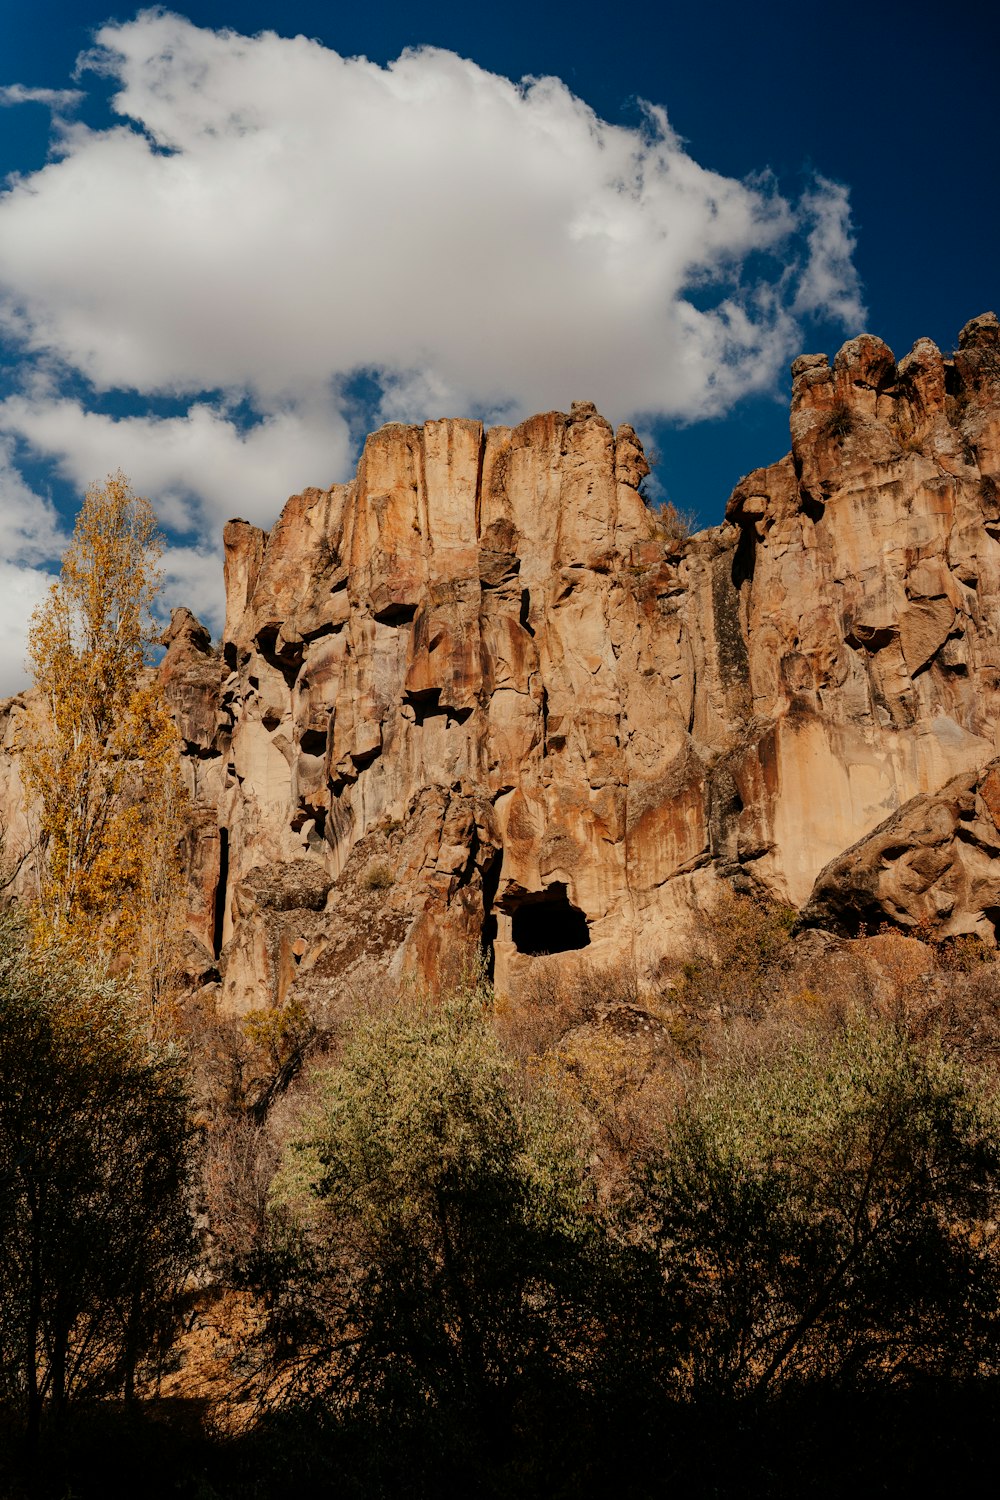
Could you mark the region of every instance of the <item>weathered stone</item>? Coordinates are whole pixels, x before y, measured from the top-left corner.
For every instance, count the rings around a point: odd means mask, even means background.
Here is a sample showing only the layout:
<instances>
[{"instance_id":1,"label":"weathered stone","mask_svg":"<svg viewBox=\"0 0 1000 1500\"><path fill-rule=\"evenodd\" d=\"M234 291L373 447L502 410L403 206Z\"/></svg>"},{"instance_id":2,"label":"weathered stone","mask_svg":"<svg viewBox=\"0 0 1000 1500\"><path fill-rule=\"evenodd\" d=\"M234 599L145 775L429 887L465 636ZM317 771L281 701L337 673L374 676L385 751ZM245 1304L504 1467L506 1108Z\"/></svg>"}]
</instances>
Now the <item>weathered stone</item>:
<instances>
[{"instance_id":1,"label":"weathered stone","mask_svg":"<svg viewBox=\"0 0 1000 1500\"><path fill-rule=\"evenodd\" d=\"M997 792L1000 762L993 761L982 773L966 773L951 780L940 791L916 796L870 834L832 861L819 875L802 920L857 936L888 923L943 938L973 933L993 945L1000 913L1000 833L996 827L1000 803Z\"/></svg>"},{"instance_id":2,"label":"weathered stone","mask_svg":"<svg viewBox=\"0 0 1000 1500\"><path fill-rule=\"evenodd\" d=\"M727 524L680 543L663 538L637 490L649 469L633 429L612 430L589 402L487 433L474 421L386 427L370 437L353 483L292 498L270 536L239 524L227 528L227 657L237 674L225 698L233 721L229 782L219 807L229 835L230 884L307 859L349 886L355 850L390 831L395 880L390 905L410 913L399 961L430 974L449 946L491 941L501 984L532 959L518 948L519 911L533 902L559 950L579 911L592 956L650 961L682 941L721 878L740 872L784 902L806 903L821 870L896 811L989 763L998 750L1000 655L1000 513L981 474L1000 471L997 393L989 379L997 329L989 316L966 325L960 351L969 379L964 401L947 410L945 361L925 339L898 366L885 343L865 335L849 342L833 360L805 355L793 365L792 455L740 482L729 503ZM973 888L932 863L914 828L914 853L887 904L904 925L920 919L983 932L990 919L964 908ZM245 962L229 1003L248 1004L253 966ZM225 925L230 946L258 919L248 912ZM981 445L971 466L966 429L971 421Z\"/></svg>"},{"instance_id":3,"label":"weathered stone","mask_svg":"<svg viewBox=\"0 0 1000 1500\"><path fill-rule=\"evenodd\" d=\"M613 430L588 402L488 432L471 420L388 425L369 437L353 482L292 497L269 534L235 520L226 527L227 624L221 660L187 612L175 614L162 673L182 737L191 798L191 934L219 967L228 1008L283 1002L303 986L358 985L409 967L432 979L463 949L486 945L503 987L544 947L646 965L681 947L722 879L738 878L840 926L875 919L993 937L996 771L981 776L1000 746L1000 328L990 314L967 325L952 363L924 339L898 364L882 341L862 335L835 357L803 356L793 364L792 454L740 481L722 525L687 539L666 536L638 490L649 468L632 427ZM10 827L24 816L16 777L16 700L0 760L0 795Z\"/></svg>"}]
</instances>

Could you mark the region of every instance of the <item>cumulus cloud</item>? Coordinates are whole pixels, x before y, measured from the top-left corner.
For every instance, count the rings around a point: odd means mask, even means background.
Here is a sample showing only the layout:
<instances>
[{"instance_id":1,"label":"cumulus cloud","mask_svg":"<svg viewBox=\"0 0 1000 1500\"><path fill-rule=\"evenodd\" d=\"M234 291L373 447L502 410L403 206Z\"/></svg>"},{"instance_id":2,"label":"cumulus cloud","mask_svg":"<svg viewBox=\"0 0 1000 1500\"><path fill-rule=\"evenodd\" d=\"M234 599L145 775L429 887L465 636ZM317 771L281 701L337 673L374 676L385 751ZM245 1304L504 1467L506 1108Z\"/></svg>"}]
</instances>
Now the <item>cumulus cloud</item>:
<instances>
[{"instance_id":1,"label":"cumulus cloud","mask_svg":"<svg viewBox=\"0 0 1000 1500\"><path fill-rule=\"evenodd\" d=\"M10 85L0 86L0 106L11 106L26 103L37 103L56 112L73 110L84 98L82 91L74 89L58 89L39 87L31 87L15 83Z\"/></svg>"},{"instance_id":2,"label":"cumulus cloud","mask_svg":"<svg viewBox=\"0 0 1000 1500\"><path fill-rule=\"evenodd\" d=\"M800 341L799 319L818 312L854 324L861 314L846 189L820 178L798 204L787 200L767 173L740 182L701 167L653 105L632 128L605 122L554 77L511 82L445 50L410 49L387 67L343 57L312 40L207 30L164 11L145 11L129 22L104 25L77 69L113 79L115 119L102 129L59 115L51 160L0 194L0 327L22 352L33 387L0 402L0 431L15 435L79 486L121 465L201 558L211 557L220 519L236 512L269 523L290 489L347 477L352 379L363 372L379 419L478 413L510 417L593 398L612 419L714 416L749 392L769 389ZM11 84L3 102L35 99L62 113L74 102L72 90L27 90ZM128 392L130 415L107 415L115 392ZM156 414L168 396L181 414Z\"/></svg>"},{"instance_id":3,"label":"cumulus cloud","mask_svg":"<svg viewBox=\"0 0 1000 1500\"><path fill-rule=\"evenodd\" d=\"M0 639L4 644L0 656L0 698L18 691L25 681L24 665L28 627L33 609L43 600L52 578L42 564L64 546L65 538L55 509L47 499L34 493L25 482L14 461L12 441L0 439Z\"/></svg>"},{"instance_id":4,"label":"cumulus cloud","mask_svg":"<svg viewBox=\"0 0 1000 1500\"><path fill-rule=\"evenodd\" d=\"M183 416L114 416L89 410L78 400L37 394L0 400L0 428L13 431L37 453L52 456L62 476L80 489L120 467L129 477L135 490L154 498L160 522L174 532L216 535L226 519L237 514L259 525L270 525L289 491L289 480L326 485L341 477L349 452L348 430L342 416L330 405L320 406L303 401L297 409L277 411L245 429L208 403L195 403Z\"/></svg>"},{"instance_id":5,"label":"cumulus cloud","mask_svg":"<svg viewBox=\"0 0 1000 1500\"><path fill-rule=\"evenodd\" d=\"M197 612L205 625L217 636L221 635L225 616L225 596L223 580L223 558L221 546L214 548L203 546L172 546L167 549L162 560L163 588L160 598L162 602L160 613L165 624L171 606L183 601L197 600Z\"/></svg>"},{"instance_id":6,"label":"cumulus cloud","mask_svg":"<svg viewBox=\"0 0 1000 1500\"><path fill-rule=\"evenodd\" d=\"M15 462L13 442L10 437L0 437L0 556L8 562L37 564L50 558L63 546L66 539L56 510L49 500L34 493L24 479Z\"/></svg>"},{"instance_id":7,"label":"cumulus cloud","mask_svg":"<svg viewBox=\"0 0 1000 1500\"><path fill-rule=\"evenodd\" d=\"M837 319L847 327L860 327L865 317L860 281L853 263L856 241L852 226L848 191L845 186L817 176L815 189L802 197L801 210L813 222L808 234L808 258L797 290L794 307L797 313L824 313Z\"/></svg>"},{"instance_id":8,"label":"cumulus cloud","mask_svg":"<svg viewBox=\"0 0 1000 1500\"><path fill-rule=\"evenodd\" d=\"M33 610L42 602L52 581L50 575L39 569L20 565L0 559L0 637L3 641L3 651L0 655L0 697L5 697L21 690L28 681L24 664L27 646L27 634Z\"/></svg>"}]
</instances>

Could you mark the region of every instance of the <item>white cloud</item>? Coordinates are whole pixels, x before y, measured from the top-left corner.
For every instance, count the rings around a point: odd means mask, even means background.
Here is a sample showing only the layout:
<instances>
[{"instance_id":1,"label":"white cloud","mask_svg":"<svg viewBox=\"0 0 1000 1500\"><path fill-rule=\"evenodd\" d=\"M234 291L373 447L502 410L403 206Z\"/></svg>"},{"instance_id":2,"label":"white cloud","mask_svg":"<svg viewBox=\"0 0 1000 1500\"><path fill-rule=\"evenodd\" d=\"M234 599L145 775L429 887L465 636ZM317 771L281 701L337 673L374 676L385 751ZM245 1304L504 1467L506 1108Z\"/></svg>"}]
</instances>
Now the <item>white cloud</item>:
<instances>
[{"instance_id":1,"label":"white cloud","mask_svg":"<svg viewBox=\"0 0 1000 1500\"><path fill-rule=\"evenodd\" d=\"M82 91L73 89L56 89L40 87L31 87L15 83L11 85L0 86L0 106L13 106L25 103L37 103L57 112L74 109L85 97Z\"/></svg>"},{"instance_id":2,"label":"white cloud","mask_svg":"<svg viewBox=\"0 0 1000 1500\"><path fill-rule=\"evenodd\" d=\"M27 635L31 617L36 606L42 602L52 581L51 576L41 570L0 559L0 637L5 645L0 657L0 697L5 697L19 691L26 685L27 675L24 665L27 646Z\"/></svg>"},{"instance_id":3,"label":"white cloud","mask_svg":"<svg viewBox=\"0 0 1000 1500\"><path fill-rule=\"evenodd\" d=\"M80 489L120 467L129 477L135 491L154 499L161 524L181 533L196 531L215 539L226 519L238 515L258 524L270 525L289 492L289 477L300 489L311 484L324 487L339 478L348 458L348 434L343 418L329 406L317 408L304 403L292 410L278 411L243 432L222 412L204 403L195 403L183 417L115 417L86 410L79 400L38 395L0 400L0 428L14 431L38 453L54 459L62 475Z\"/></svg>"},{"instance_id":4,"label":"white cloud","mask_svg":"<svg viewBox=\"0 0 1000 1500\"><path fill-rule=\"evenodd\" d=\"M32 492L14 463L12 441L0 437L0 639L4 643L0 656L0 698L21 690L28 678L24 667L28 628L33 610L44 598L53 578L41 564L60 551L66 542L58 517L50 502Z\"/></svg>"},{"instance_id":5,"label":"white cloud","mask_svg":"<svg viewBox=\"0 0 1000 1500\"><path fill-rule=\"evenodd\" d=\"M818 312L855 324L861 313L846 190L821 178L798 205L786 201L766 174L741 183L700 167L654 106L634 129L606 123L555 78L508 82L449 52L420 48L384 68L305 39L208 31L172 14L146 10L129 23L104 25L77 75L95 69L116 81L119 122L101 130L59 116L52 160L0 193L0 329L25 351L23 392L0 403L0 430L29 444L79 487L121 465L170 526L193 535L191 603L204 608L207 573L194 559L214 556L220 521L235 513L269 524L289 491L346 477L350 457L345 390L353 372L374 371L382 393L380 416L415 418L480 411L514 417L587 397L614 419L714 415L751 390L768 389L800 343L798 318ZM88 384L99 392L180 398L184 415L111 417L89 409L79 392ZM9 85L1 102L37 101L63 112L76 102L75 91ZM235 415L250 407L259 419L248 428Z\"/></svg>"},{"instance_id":6,"label":"white cloud","mask_svg":"<svg viewBox=\"0 0 1000 1500\"><path fill-rule=\"evenodd\" d=\"M814 221L808 236L808 260L797 290L794 306L795 312L822 313L840 320L845 326L859 329L866 315L861 295L860 281L853 263L856 241L852 226L848 190L842 185L818 176L814 190L804 195L800 209Z\"/></svg>"},{"instance_id":7,"label":"white cloud","mask_svg":"<svg viewBox=\"0 0 1000 1500\"><path fill-rule=\"evenodd\" d=\"M166 622L173 607L196 600L198 604L197 613L202 621L216 637L221 635L225 614L225 595L223 579L223 558L221 546L214 550L206 547L185 547L175 546L167 549L162 561L163 587L158 602L158 613Z\"/></svg>"},{"instance_id":8,"label":"white cloud","mask_svg":"<svg viewBox=\"0 0 1000 1500\"><path fill-rule=\"evenodd\" d=\"M43 562L58 553L66 541L57 512L50 502L35 494L25 481L14 461L12 439L0 436L0 560L17 564Z\"/></svg>"},{"instance_id":9,"label":"white cloud","mask_svg":"<svg viewBox=\"0 0 1000 1500\"><path fill-rule=\"evenodd\" d=\"M9 190L0 203L0 285L27 320L31 346L50 351L105 389L184 392L219 388L247 390L269 410L361 365L427 373L466 408L514 401L524 410L586 393L610 408L689 415L718 410L751 385L769 379L788 353L790 328L779 304L747 307L742 323L718 308L696 314L684 292L759 250L780 249L792 228L840 214L844 190L821 181L802 218L765 178L748 185L705 170L684 150L661 112L650 108L644 129L607 125L555 78L516 85L446 51L407 51L389 68L342 58L315 42L266 33L253 39L200 29L178 16L147 11L130 23L102 27L92 61L120 82L115 108L142 129L67 127L59 158ZM826 259L827 299L843 298L833 259Z\"/></svg>"}]
</instances>

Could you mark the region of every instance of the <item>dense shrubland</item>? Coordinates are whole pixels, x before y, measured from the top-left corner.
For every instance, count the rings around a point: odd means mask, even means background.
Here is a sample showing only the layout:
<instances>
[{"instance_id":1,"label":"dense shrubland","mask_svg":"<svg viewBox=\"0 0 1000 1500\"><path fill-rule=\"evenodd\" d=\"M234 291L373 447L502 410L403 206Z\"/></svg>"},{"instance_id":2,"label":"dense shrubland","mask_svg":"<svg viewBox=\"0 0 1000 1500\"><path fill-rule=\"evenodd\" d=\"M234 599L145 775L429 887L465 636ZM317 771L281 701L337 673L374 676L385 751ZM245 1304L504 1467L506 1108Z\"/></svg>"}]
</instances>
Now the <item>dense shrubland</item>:
<instances>
[{"instance_id":1,"label":"dense shrubland","mask_svg":"<svg viewBox=\"0 0 1000 1500\"><path fill-rule=\"evenodd\" d=\"M264 1126L233 1123L208 1147L227 1182L213 1210L244 1224L238 1254L217 1249L216 1271L255 1311L239 1356L242 1415L224 1450L244 1493L270 1495L292 1474L358 1494L434 1494L458 1488L499 1495L591 1493L613 1483L659 1494L665 1470L687 1491L797 1494L796 1464L816 1464L835 1440L818 1492L851 1481L866 1449L865 1423L891 1423L878 1462L898 1466L926 1430L956 1432L974 1410L991 1433L1000 1295L997 1234L1000 1130L994 1087L1000 988L993 959L974 943L942 948L889 934L847 945L791 940L789 915L749 896L725 897L689 960L652 976L535 961L521 994L497 997L476 972L445 995L404 994L365 1003L322 1032L296 1081ZM964 1464L987 1451L963 1438ZM834 1438L842 1420L857 1436Z\"/></svg>"},{"instance_id":2,"label":"dense shrubland","mask_svg":"<svg viewBox=\"0 0 1000 1500\"><path fill-rule=\"evenodd\" d=\"M886 932L852 944L794 931L794 914L749 894L723 893L684 959L646 972L534 957L515 993L495 995L477 965L435 994L337 995L230 1018L170 985L179 788L165 714L143 666L143 622L156 577L129 549L155 547L148 511L118 475L85 506L79 542L33 631L41 698L32 725L27 774L40 795L37 901L0 921L0 1477L12 1494L101 1495L110 1487L219 1500L338 1490L349 1496L662 1494L802 1495L973 1482L996 1447L1000 1316L1000 978L994 957L971 938L940 946ZM142 750L130 735L143 714L156 729ZM361 884L377 898L386 872L370 866Z\"/></svg>"},{"instance_id":3,"label":"dense shrubland","mask_svg":"<svg viewBox=\"0 0 1000 1500\"><path fill-rule=\"evenodd\" d=\"M725 898L688 962L647 975L534 961L522 993L497 998L477 971L443 996L405 992L316 1017L197 1020L189 1042L203 1143L198 1193L182 1198L191 1141L175 1054L121 1052L119 1098L132 1098L152 1134L174 1142L173 1174L153 1178L154 1197L116 1200L116 1226L136 1214L166 1256L139 1343L127 1331L127 1273L115 1269L118 1303L79 1272L111 1334L80 1391L89 1401L141 1394L141 1452L164 1430L182 1434L164 1474L188 1493L251 1496L337 1485L348 1494L580 1494L626 1484L633 1493L660 1493L665 1472L685 1491L796 1494L797 1464L824 1465L815 1492L856 1480L858 1461L904 1466L928 1429L945 1443L977 1412L984 1444L992 1431L1000 1305L1000 1134L995 1087L999 987L994 960L971 944L943 949L890 934L844 945L790 939L788 916L745 895ZM172 1392L198 1392L198 1356L190 1332L171 1345L182 1266L190 1305L229 1323L231 1405L216 1403L213 1426L175 1427L185 1406L154 1401L158 1373ZM9 1300L3 1304L7 1411L23 1410L18 1377ZM201 1293L188 1255L193 1211L202 1211ZM142 1159L123 1125L99 1136L131 1163ZM62 1188L79 1172L85 1218L96 1190L74 1156ZM961 1464L984 1452L964 1435ZM5 1253L22 1239L4 1220ZM114 1159L99 1182L121 1184ZM21 972L11 948L5 983ZM1 1086L16 1095L12 1065Z\"/></svg>"}]
</instances>

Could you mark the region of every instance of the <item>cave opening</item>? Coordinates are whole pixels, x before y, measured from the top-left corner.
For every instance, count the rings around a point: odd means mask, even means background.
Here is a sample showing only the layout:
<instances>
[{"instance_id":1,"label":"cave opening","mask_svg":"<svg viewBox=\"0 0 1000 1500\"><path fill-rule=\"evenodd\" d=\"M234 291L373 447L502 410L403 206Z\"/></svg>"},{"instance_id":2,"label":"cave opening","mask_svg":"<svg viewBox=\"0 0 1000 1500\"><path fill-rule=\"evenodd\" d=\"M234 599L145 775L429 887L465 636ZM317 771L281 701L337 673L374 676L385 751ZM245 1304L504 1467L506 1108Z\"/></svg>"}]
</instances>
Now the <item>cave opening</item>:
<instances>
[{"instance_id":1,"label":"cave opening","mask_svg":"<svg viewBox=\"0 0 1000 1500\"><path fill-rule=\"evenodd\" d=\"M581 949L589 945L590 937L586 914L569 901L566 885L557 881L542 892L523 899L512 911L512 940L518 952L527 955L553 954Z\"/></svg>"}]
</instances>

